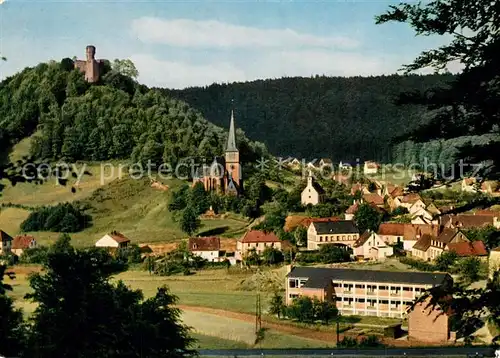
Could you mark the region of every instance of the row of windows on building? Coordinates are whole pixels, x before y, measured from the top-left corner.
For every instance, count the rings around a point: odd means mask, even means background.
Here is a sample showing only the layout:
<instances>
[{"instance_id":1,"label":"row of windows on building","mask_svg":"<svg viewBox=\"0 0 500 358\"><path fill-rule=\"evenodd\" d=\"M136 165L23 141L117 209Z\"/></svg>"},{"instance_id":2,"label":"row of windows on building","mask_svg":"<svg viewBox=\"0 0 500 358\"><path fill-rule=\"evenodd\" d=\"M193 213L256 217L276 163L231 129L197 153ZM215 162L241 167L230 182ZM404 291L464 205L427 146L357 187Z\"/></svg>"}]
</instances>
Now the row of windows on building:
<instances>
[{"instance_id":1,"label":"row of windows on building","mask_svg":"<svg viewBox=\"0 0 500 358\"><path fill-rule=\"evenodd\" d=\"M338 241L350 241L355 240L358 238L354 235L339 235L335 236L319 236L319 241L322 242L326 242L331 241L329 242Z\"/></svg>"},{"instance_id":2,"label":"row of windows on building","mask_svg":"<svg viewBox=\"0 0 500 358\"><path fill-rule=\"evenodd\" d=\"M420 293L426 291L426 288L422 287L400 286L381 285L369 284L347 284L343 283L333 282L333 288L343 288L343 292L352 292L353 289L360 290L365 290L369 293L376 293L378 288L379 291L389 291L393 294L398 294L402 291L411 292L415 291ZM307 281L307 279L295 279L291 278L293 279L289 279L289 288L301 288Z\"/></svg>"}]
</instances>

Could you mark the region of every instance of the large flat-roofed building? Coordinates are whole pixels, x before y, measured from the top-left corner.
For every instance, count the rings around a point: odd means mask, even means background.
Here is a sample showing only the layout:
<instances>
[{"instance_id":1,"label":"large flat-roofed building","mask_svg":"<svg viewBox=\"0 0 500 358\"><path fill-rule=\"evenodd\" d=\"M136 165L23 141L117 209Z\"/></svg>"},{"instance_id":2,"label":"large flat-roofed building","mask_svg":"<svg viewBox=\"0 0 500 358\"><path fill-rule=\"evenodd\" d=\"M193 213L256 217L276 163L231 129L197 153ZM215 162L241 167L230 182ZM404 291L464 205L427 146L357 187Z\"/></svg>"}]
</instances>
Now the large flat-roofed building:
<instances>
[{"instance_id":1,"label":"large flat-roofed building","mask_svg":"<svg viewBox=\"0 0 500 358\"><path fill-rule=\"evenodd\" d=\"M409 307L417 297L430 288L441 285L448 280L453 280L448 273L400 272L348 269L301 267L293 267L286 277L286 305L291 304L294 298L301 296L315 297L322 301L326 300L335 301L339 312L344 315L366 315L388 317L404 317Z\"/></svg>"}]
</instances>

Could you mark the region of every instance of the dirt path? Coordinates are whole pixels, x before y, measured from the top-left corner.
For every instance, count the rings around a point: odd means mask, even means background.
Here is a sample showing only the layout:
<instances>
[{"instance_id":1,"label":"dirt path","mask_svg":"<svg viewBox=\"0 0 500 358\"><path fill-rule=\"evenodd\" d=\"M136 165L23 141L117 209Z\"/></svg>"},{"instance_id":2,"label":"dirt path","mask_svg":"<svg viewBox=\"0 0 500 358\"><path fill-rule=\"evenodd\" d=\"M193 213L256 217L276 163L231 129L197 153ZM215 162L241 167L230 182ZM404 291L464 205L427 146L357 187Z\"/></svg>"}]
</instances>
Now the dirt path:
<instances>
[{"instance_id":1,"label":"dirt path","mask_svg":"<svg viewBox=\"0 0 500 358\"><path fill-rule=\"evenodd\" d=\"M336 332L328 332L304 328L268 321L264 319L262 322L263 327L266 328L272 329L279 332L313 340L325 342L331 344L335 344L337 339ZM199 312L216 315L252 323L255 323L255 316L251 314L241 313L205 307L182 305L176 306L182 310L194 312ZM382 342L387 346L398 347L402 348L416 346L423 343L412 340L400 339L382 338ZM342 340L345 335L359 339L362 337L355 334L351 335L347 334L340 334L338 339ZM428 346L433 346L434 344L425 343ZM442 344L436 344L436 346L442 346Z\"/></svg>"},{"instance_id":2,"label":"dirt path","mask_svg":"<svg viewBox=\"0 0 500 358\"><path fill-rule=\"evenodd\" d=\"M296 327L289 325L262 320L263 327L275 330L279 332L294 335L299 337L321 341L333 344L336 342L336 333L332 332L316 331L304 328ZM240 313L205 307L178 305L177 307L183 310L195 312L201 312L230 318L253 323L255 322L255 316L250 314ZM340 334L340 339L342 339L344 335Z\"/></svg>"}]
</instances>

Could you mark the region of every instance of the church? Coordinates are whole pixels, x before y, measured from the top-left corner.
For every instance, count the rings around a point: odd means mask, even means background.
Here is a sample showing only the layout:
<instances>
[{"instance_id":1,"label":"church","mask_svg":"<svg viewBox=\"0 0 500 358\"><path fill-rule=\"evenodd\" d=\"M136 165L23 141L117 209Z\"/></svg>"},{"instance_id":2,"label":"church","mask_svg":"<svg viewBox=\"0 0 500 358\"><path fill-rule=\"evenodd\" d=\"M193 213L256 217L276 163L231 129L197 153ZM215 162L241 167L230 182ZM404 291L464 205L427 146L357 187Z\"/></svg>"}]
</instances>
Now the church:
<instances>
[{"instance_id":1,"label":"church","mask_svg":"<svg viewBox=\"0 0 500 358\"><path fill-rule=\"evenodd\" d=\"M241 194L243 187L241 166L239 160L239 151L236 145L236 139L234 119L234 114L231 110L230 127L224 157L215 157L212 163L209 165L204 164L198 171L193 180L193 187L197 182L202 182L206 191L213 191L226 194L235 195Z\"/></svg>"}]
</instances>

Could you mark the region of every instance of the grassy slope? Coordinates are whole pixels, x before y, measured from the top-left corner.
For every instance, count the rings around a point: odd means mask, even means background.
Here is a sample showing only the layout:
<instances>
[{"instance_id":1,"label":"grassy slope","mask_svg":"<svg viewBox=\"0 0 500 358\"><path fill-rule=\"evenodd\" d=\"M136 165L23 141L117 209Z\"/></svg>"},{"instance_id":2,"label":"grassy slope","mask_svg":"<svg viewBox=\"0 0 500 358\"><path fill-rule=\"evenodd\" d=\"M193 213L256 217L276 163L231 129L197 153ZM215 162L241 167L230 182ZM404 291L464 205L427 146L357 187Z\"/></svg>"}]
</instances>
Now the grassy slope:
<instances>
[{"instance_id":1,"label":"grassy slope","mask_svg":"<svg viewBox=\"0 0 500 358\"><path fill-rule=\"evenodd\" d=\"M93 226L79 233L71 234L74 246L86 246L91 245L106 233L112 230L121 231L135 243L171 242L185 237L167 208L169 192L153 189L148 178L132 179L125 173L118 170L119 163L114 163L115 169L97 163L89 164L81 163L76 165L77 171L88 170L91 176L84 175L78 183L72 177L66 186L57 185L54 180L49 180L42 185L24 183L12 186L7 182L3 182L6 186L0 197L0 203L11 203L34 207L78 200L90 203L92 207ZM245 230L249 221L235 215L229 215L226 219L203 220L199 232L220 228L227 228L221 236L238 238ZM19 225L29 216L29 211L19 208L5 207L0 209L0 228L12 235L20 233ZM42 243L50 243L58 237L59 233L38 232L32 234ZM16 146L11 154L11 158L18 158L25 154L28 142L23 141ZM173 179L165 181L171 190L180 185L182 181ZM73 185L78 190L73 194L70 189Z\"/></svg>"}]
</instances>

